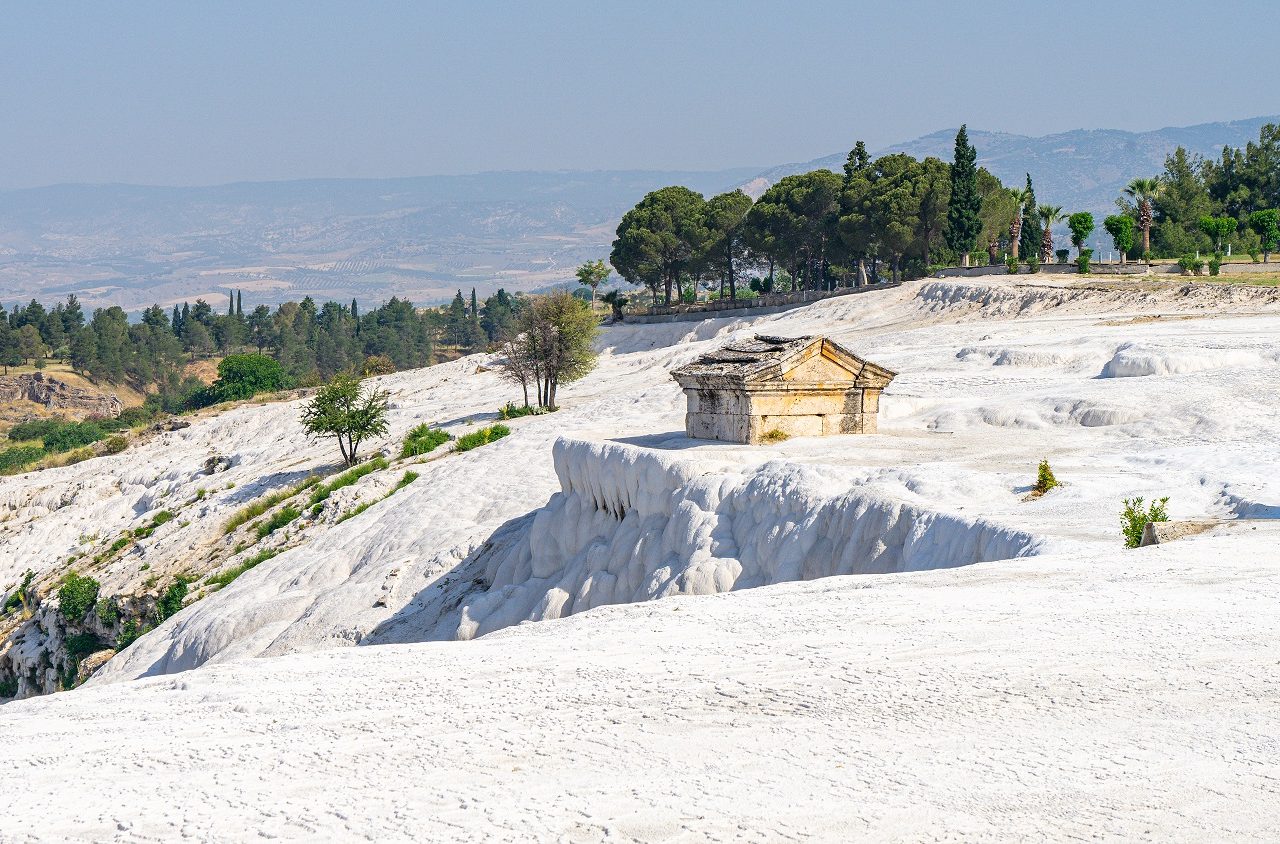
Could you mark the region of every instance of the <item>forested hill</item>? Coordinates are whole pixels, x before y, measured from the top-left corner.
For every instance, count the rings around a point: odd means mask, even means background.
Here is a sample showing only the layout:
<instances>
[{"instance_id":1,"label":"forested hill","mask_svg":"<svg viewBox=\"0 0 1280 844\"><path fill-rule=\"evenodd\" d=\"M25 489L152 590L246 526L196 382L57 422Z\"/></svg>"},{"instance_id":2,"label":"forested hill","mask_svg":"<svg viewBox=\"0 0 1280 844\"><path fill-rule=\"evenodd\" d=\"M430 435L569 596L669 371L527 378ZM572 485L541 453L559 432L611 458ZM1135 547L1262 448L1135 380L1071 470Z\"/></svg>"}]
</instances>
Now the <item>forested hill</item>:
<instances>
[{"instance_id":1,"label":"forested hill","mask_svg":"<svg viewBox=\"0 0 1280 844\"><path fill-rule=\"evenodd\" d=\"M1173 127L1144 132L1112 130L1077 130L1038 137L986 131L970 126L968 135L978 152L978 163L1009 185L1021 184L1027 172L1034 178L1038 197L1047 202L1077 210L1089 210L1100 218L1115 213L1115 201L1125 184L1137 176L1156 176L1163 168L1165 156L1180 145L1195 154L1217 158L1225 145L1240 147L1258 138L1260 128L1266 123L1280 123L1280 116L1265 116L1236 121L1207 123L1186 127ZM742 185L753 197L784 176L824 168L840 172L849 150L844 150L807 162L782 165L766 171ZM931 156L950 161L957 129L953 127L879 150L874 155L903 152L919 159Z\"/></svg>"}]
</instances>

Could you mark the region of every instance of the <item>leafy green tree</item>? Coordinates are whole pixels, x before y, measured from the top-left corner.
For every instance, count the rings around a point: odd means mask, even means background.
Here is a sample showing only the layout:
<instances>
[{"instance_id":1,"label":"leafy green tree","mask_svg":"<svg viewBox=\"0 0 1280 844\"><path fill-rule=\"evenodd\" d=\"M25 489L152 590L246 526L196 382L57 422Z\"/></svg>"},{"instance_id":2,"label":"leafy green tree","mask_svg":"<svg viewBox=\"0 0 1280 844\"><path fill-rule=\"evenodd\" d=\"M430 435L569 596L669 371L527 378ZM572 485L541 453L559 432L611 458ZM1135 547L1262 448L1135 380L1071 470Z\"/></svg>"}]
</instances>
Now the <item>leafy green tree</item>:
<instances>
[{"instance_id":1,"label":"leafy green tree","mask_svg":"<svg viewBox=\"0 0 1280 844\"><path fill-rule=\"evenodd\" d=\"M1272 208L1255 211L1249 215L1249 224L1260 238L1264 264L1269 262L1269 255L1280 241L1280 210Z\"/></svg>"},{"instance_id":2,"label":"leafy green tree","mask_svg":"<svg viewBox=\"0 0 1280 844\"><path fill-rule=\"evenodd\" d=\"M71 337L85 325L85 318L80 304L75 294L70 294L62 313L64 332Z\"/></svg>"},{"instance_id":3,"label":"leafy green tree","mask_svg":"<svg viewBox=\"0 0 1280 844\"><path fill-rule=\"evenodd\" d=\"M486 299L482 308L481 327L490 343L500 343L506 340L514 329L516 302L505 290L500 288L496 293Z\"/></svg>"},{"instance_id":4,"label":"leafy green tree","mask_svg":"<svg viewBox=\"0 0 1280 844\"><path fill-rule=\"evenodd\" d=\"M1072 214L1066 221L1071 234L1071 241L1081 255L1083 254L1087 239L1095 229L1095 222L1092 213L1082 211Z\"/></svg>"},{"instance_id":5,"label":"leafy green tree","mask_svg":"<svg viewBox=\"0 0 1280 844\"><path fill-rule=\"evenodd\" d=\"M1206 215L1198 220L1200 229L1210 238L1215 253L1221 252L1223 247L1223 241L1235 233L1237 229L1237 222L1234 218L1226 216L1218 217Z\"/></svg>"},{"instance_id":6,"label":"leafy green tree","mask_svg":"<svg viewBox=\"0 0 1280 844\"><path fill-rule=\"evenodd\" d=\"M1126 214L1107 216L1104 222L1104 229L1111 235L1114 244L1121 257L1121 263L1125 263L1126 255L1133 247L1135 242L1134 219Z\"/></svg>"},{"instance_id":7,"label":"leafy green tree","mask_svg":"<svg viewBox=\"0 0 1280 844\"><path fill-rule=\"evenodd\" d=\"M72 336L71 347L71 365L76 371L87 373L97 368L97 347L96 334L90 326L83 326Z\"/></svg>"},{"instance_id":8,"label":"leafy green tree","mask_svg":"<svg viewBox=\"0 0 1280 844\"><path fill-rule=\"evenodd\" d=\"M705 206L705 224L708 234L702 261L713 279L719 280L721 297L725 294L726 286L729 298L736 298L737 265L745 259L747 248L744 232L746 217L752 206L751 198L740 189L710 197Z\"/></svg>"},{"instance_id":9,"label":"leafy green tree","mask_svg":"<svg viewBox=\"0 0 1280 844\"><path fill-rule=\"evenodd\" d=\"M63 580L58 591L59 611L66 620L73 623L80 623L97 601L100 585L94 578L71 572Z\"/></svg>"},{"instance_id":10,"label":"leafy green tree","mask_svg":"<svg viewBox=\"0 0 1280 844\"><path fill-rule=\"evenodd\" d=\"M976 149L969 143L966 126L962 125L955 139L954 159L950 169L950 193L945 240L949 248L962 256L962 267L970 266L971 253L977 244L983 227L981 215L982 199L978 187L978 174L976 164Z\"/></svg>"},{"instance_id":11,"label":"leafy green tree","mask_svg":"<svg viewBox=\"0 0 1280 844\"><path fill-rule=\"evenodd\" d=\"M1239 220L1245 220L1253 211L1280 206L1280 126L1268 123L1260 129L1258 141L1249 143L1242 149L1224 148L1220 161L1206 163L1205 178L1211 196L1218 205L1218 210Z\"/></svg>"},{"instance_id":12,"label":"leafy green tree","mask_svg":"<svg viewBox=\"0 0 1280 844\"><path fill-rule=\"evenodd\" d=\"M863 250L872 250L890 262L892 280L896 282L900 276L902 258L918 241L921 227L919 187L920 163L907 154L891 154L875 160L868 171L854 178L845 188L839 227L847 248L855 254Z\"/></svg>"},{"instance_id":13,"label":"leafy green tree","mask_svg":"<svg viewBox=\"0 0 1280 844\"><path fill-rule=\"evenodd\" d=\"M215 401L221 402L247 399L259 393L283 390L290 386L290 380L277 360L261 354L232 354L222 359L218 366L218 377L210 387L210 391Z\"/></svg>"},{"instance_id":14,"label":"leafy green tree","mask_svg":"<svg viewBox=\"0 0 1280 844\"><path fill-rule=\"evenodd\" d=\"M202 299L198 299L192 308L189 315L190 319L203 325L207 328L211 328L214 316L212 307L208 302ZM184 323L187 319L184 315Z\"/></svg>"},{"instance_id":15,"label":"leafy green tree","mask_svg":"<svg viewBox=\"0 0 1280 844\"><path fill-rule=\"evenodd\" d=\"M24 359L29 360L34 364L38 359L42 359L47 352L47 348L38 329L35 325L29 323L21 326L17 333L17 343L20 356Z\"/></svg>"},{"instance_id":16,"label":"leafy green tree","mask_svg":"<svg viewBox=\"0 0 1280 844\"><path fill-rule=\"evenodd\" d=\"M261 354L264 348L273 343L274 329L269 308L265 305L257 305L248 318L247 323L249 334L249 339Z\"/></svg>"},{"instance_id":17,"label":"leafy green tree","mask_svg":"<svg viewBox=\"0 0 1280 844\"><path fill-rule=\"evenodd\" d=\"M578 267L575 274L580 284L589 288L591 292L591 305L594 310L597 289L608 277L611 271L603 260L586 261Z\"/></svg>"},{"instance_id":18,"label":"leafy green tree","mask_svg":"<svg viewBox=\"0 0 1280 844\"><path fill-rule=\"evenodd\" d=\"M320 388L316 395L303 408L301 418L304 429L314 438L329 437L337 438L344 463L350 467L357 462L359 446L368 439L385 434L388 429L387 417L389 393L371 387L366 392L360 380L349 374L339 374L328 384Z\"/></svg>"},{"instance_id":19,"label":"leafy green tree","mask_svg":"<svg viewBox=\"0 0 1280 844\"><path fill-rule=\"evenodd\" d=\"M702 195L681 186L670 186L649 193L632 209L625 214L617 229L609 262L623 278L635 284L643 284L653 292L655 303L661 290L664 303L670 304L683 275L689 271L706 246L707 234L704 222L704 200Z\"/></svg>"},{"instance_id":20,"label":"leafy green tree","mask_svg":"<svg viewBox=\"0 0 1280 844\"><path fill-rule=\"evenodd\" d=\"M1160 193L1161 185L1159 179L1149 178L1135 178L1124 189L1125 194L1137 203L1137 220L1138 226L1142 233L1142 250L1144 257L1150 254L1150 235L1153 219L1153 200Z\"/></svg>"},{"instance_id":21,"label":"leafy green tree","mask_svg":"<svg viewBox=\"0 0 1280 844\"><path fill-rule=\"evenodd\" d=\"M1210 194L1204 174L1206 165L1202 158L1189 154L1183 147L1179 147L1166 158L1164 171L1159 178L1161 187L1152 200L1154 223L1152 238L1154 252L1165 256L1180 255L1198 250L1207 250L1209 243L1197 227L1200 217L1212 214L1216 206Z\"/></svg>"},{"instance_id":22,"label":"leafy green tree","mask_svg":"<svg viewBox=\"0 0 1280 844\"><path fill-rule=\"evenodd\" d=\"M587 304L566 292L560 291L534 300L520 315L517 335L509 339L504 348L506 358L502 367L502 374L507 380L520 384L524 392L525 404L529 404L529 388L534 386L538 405L549 410L556 409L557 390L560 384L581 379L595 367L597 358L593 345L598 332L598 323Z\"/></svg>"}]
</instances>

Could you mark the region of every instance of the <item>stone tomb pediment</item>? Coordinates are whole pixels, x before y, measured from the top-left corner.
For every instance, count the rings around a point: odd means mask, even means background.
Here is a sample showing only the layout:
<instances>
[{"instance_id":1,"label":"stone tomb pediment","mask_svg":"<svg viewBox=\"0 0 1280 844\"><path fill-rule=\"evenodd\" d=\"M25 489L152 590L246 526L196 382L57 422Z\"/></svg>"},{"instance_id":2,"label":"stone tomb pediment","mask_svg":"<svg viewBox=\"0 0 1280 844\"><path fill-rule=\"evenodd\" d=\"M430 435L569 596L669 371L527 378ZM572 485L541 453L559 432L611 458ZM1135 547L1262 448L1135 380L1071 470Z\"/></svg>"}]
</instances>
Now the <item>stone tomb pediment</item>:
<instances>
[{"instance_id":1,"label":"stone tomb pediment","mask_svg":"<svg viewBox=\"0 0 1280 844\"><path fill-rule=\"evenodd\" d=\"M897 374L861 358L825 337L777 337L758 335L733 341L672 372L687 396L686 431L690 437L752 443L775 437L875 432L880 392Z\"/></svg>"}]
</instances>

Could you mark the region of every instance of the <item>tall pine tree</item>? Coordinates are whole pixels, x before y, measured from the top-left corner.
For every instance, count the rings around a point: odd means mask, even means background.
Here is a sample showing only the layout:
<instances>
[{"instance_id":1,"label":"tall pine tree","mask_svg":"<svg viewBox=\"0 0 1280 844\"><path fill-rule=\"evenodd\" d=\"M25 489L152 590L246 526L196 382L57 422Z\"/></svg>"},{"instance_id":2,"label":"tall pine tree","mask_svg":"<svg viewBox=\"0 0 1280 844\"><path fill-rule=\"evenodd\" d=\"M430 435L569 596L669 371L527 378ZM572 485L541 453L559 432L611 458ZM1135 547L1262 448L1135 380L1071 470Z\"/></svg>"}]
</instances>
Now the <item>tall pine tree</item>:
<instances>
[{"instance_id":1,"label":"tall pine tree","mask_svg":"<svg viewBox=\"0 0 1280 844\"><path fill-rule=\"evenodd\" d=\"M1027 173L1024 203L1023 203L1021 232L1019 240L1019 250L1025 261L1040 254L1042 244L1043 232L1040 220L1031 177Z\"/></svg>"},{"instance_id":2,"label":"tall pine tree","mask_svg":"<svg viewBox=\"0 0 1280 844\"><path fill-rule=\"evenodd\" d=\"M963 267L970 267L970 256L982 231L982 221L980 217L982 198L978 192L976 160L976 149L969 143L966 126L962 124L955 139L954 159L950 173L951 194L945 233L946 244L954 251L961 254Z\"/></svg>"}]
</instances>

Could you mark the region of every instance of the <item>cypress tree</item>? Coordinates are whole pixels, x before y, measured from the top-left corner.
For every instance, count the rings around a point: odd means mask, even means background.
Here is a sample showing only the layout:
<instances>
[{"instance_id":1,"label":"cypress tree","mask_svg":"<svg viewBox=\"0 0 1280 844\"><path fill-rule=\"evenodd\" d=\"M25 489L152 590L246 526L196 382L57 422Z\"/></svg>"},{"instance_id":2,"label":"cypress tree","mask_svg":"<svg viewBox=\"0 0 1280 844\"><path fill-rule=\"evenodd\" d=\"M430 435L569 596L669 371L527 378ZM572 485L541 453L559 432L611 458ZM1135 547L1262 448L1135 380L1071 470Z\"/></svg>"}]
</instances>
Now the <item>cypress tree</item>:
<instances>
[{"instance_id":1,"label":"cypress tree","mask_svg":"<svg viewBox=\"0 0 1280 844\"><path fill-rule=\"evenodd\" d=\"M181 336L181 320L179 306L175 304L173 310L171 321L172 330L175 336Z\"/></svg>"},{"instance_id":2,"label":"cypress tree","mask_svg":"<svg viewBox=\"0 0 1280 844\"><path fill-rule=\"evenodd\" d=\"M1031 256L1039 256L1041 248L1043 233L1031 178L1027 173L1026 180L1026 195L1023 206L1022 215L1022 227L1019 242L1019 251L1025 261Z\"/></svg>"},{"instance_id":3,"label":"cypress tree","mask_svg":"<svg viewBox=\"0 0 1280 844\"><path fill-rule=\"evenodd\" d=\"M976 150L969 142L966 127L962 125L956 137L954 159L951 169L951 195L945 237L948 246L954 251L962 255L962 264L967 268L970 264L970 255L976 245L982 229L982 222L980 216L982 201L977 185Z\"/></svg>"},{"instance_id":4,"label":"cypress tree","mask_svg":"<svg viewBox=\"0 0 1280 844\"><path fill-rule=\"evenodd\" d=\"M357 302L355 298L353 298L351 304L351 314L354 324L356 337L360 336L360 322Z\"/></svg>"},{"instance_id":5,"label":"cypress tree","mask_svg":"<svg viewBox=\"0 0 1280 844\"><path fill-rule=\"evenodd\" d=\"M844 167L844 179L846 186L856 173L866 170L870 167L870 159L864 142L859 140L849 154Z\"/></svg>"},{"instance_id":6,"label":"cypress tree","mask_svg":"<svg viewBox=\"0 0 1280 844\"><path fill-rule=\"evenodd\" d=\"M478 304L476 291L474 287L472 288L470 299L470 312L473 319L478 317Z\"/></svg>"},{"instance_id":7,"label":"cypress tree","mask_svg":"<svg viewBox=\"0 0 1280 844\"><path fill-rule=\"evenodd\" d=\"M235 315L239 318L243 318L242 299L242 292L237 288L236 295L236 305L235 309L236 313Z\"/></svg>"},{"instance_id":8,"label":"cypress tree","mask_svg":"<svg viewBox=\"0 0 1280 844\"><path fill-rule=\"evenodd\" d=\"M234 317L235 313L235 296L233 291L229 290L228 292L229 300L228 310L227 315L230 317Z\"/></svg>"}]
</instances>

